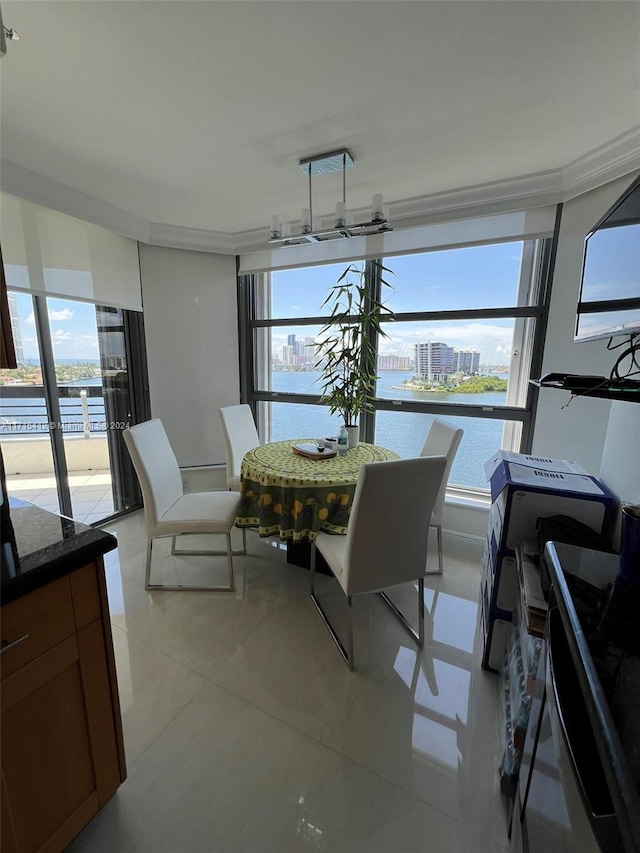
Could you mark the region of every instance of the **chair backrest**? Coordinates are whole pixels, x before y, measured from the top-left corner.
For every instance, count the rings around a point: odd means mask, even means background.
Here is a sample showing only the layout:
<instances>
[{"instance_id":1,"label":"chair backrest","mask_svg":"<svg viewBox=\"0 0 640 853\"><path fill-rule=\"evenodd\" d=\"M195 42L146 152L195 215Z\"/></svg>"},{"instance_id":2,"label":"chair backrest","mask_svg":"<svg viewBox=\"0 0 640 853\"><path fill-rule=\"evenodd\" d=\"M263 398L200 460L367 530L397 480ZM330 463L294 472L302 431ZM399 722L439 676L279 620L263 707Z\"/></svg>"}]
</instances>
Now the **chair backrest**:
<instances>
[{"instance_id":1,"label":"chair backrest","mask_svg":"<svg viewBox=\"0 0 640 853\"><path fill-rule=\"evenodd\" d=\"M153 419L123 430L123 437L138 477L143 495L146 528L148 535L153 535L158 521L166 512L183 494L182 480L178 464L162 423L159 419Z\"/></svg>"},{"instance_id":2,"label":"chair backrest","mask_svg":"<svg viewBox=\"0 0 640 853\"><path fill-rule=\"evenodd\" d=\"M432 423L420 455L424 457L431 456L444 456L448 459L439 492L435 500L431 524L436 525L441 525L447 484L452 465L464 432L463 428L455 428L436 418Z\"/></svg>"},{"instance_id":3,"label":"chair backrest","mask_svg":"<svg viewBox=\"0 0 640 853\"><path fill-rule=\"evenodd\" d=\"M446 466L446 457L432 456L364 464L360 470L347 532L344 572L341 583L347 595L372 591L419 578L425 573L430 521L434 504Z\"/></svg>"},{"instance_id":4,"label":"chair backrest","mask_svg":"<svg viewBox=\"0 0 640 853\"><path fill-rule=\"evenodd\" d=\"M260 441L255 424L251 408L247 403L219 408L220 417L225 446L227 470L227 483L230 487L239 485L242 459L248 451L260 445Z\"/></svg>"}]
</instances>

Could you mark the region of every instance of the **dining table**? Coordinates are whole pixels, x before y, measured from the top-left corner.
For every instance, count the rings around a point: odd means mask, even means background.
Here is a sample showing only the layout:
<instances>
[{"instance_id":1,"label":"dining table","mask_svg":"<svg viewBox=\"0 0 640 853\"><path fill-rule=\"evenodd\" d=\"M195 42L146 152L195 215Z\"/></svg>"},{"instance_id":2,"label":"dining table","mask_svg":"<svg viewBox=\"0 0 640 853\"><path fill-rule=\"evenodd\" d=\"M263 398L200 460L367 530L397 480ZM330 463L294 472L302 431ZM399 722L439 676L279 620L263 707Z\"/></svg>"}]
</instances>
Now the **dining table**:
<instances>
[{"instance_id":1,"label":"dining table","mask_svg":"<svg viewBox=\"0 0 640 853\"><path fill-rule=\"evenodd\" d=\"M321 458L313 459L298 455L292 447L298 444L317 444L317 439L302 438L268 443L256 447L245 454L241 468L241 497L235 525L241 528L256 528L261 537L276 536L290 543L312 542L321 531L336 534L346 534L348 522L360 468L365 463L387 461L401 458L394 451L372 444L362 442L342 455L331 455L331 451Z\"/></svg>"}]
</instances>

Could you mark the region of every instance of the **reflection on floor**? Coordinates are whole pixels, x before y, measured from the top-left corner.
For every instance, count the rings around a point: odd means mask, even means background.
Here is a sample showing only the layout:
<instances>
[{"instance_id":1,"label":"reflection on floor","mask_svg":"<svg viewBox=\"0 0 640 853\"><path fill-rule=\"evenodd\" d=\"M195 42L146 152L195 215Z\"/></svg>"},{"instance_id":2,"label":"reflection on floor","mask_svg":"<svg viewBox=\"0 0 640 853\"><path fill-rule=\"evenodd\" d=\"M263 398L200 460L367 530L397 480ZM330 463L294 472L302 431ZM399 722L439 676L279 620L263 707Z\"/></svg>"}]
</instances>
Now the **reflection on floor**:
<instances>
[{"instance_id":1,"label":"reflection on floor","mask_svg":"<svg viewBox=\"0 0 640 853\"><path fill-rule=\"evenodd\" d=\"M309 851L380 853L495 853L508 849L503 802L498 790L497 679L481 670L477 636L480 544L445 537L445 576L426 578L427 644L421 652L379 598L371 595L354 600L356 671L348 672L308 597L308 571L289 565L277 543L248 534L249 556L236 558L236 593L144 592L143 584L146 542L140 513L105 527L118 537L119 549L105 556L128 766L128 780L69 848L70 853L101 851L171 853L283 853ZM225 558L170 556L169 541L159 540L154 579L224 577ZM319 591L326 607L341 615L335 581L322 576ZM414 602L415 590L395 588L398 601Z\"/></svg>"},{"instance_id":2,"label":"reflection on floor","mask_svg":"<svg viewBox=\"0 0 640 853\"><path fill-rule=\"evenodd\" d=\"M69 472L69 480L74 520L89 524L100 521L114 513L111 483L111 473L108 469ZM59 512L55 475L51 472L47 473L7 475L7 488L10 496L23 499L52 512Z\"/></svg>"}]
</instances>

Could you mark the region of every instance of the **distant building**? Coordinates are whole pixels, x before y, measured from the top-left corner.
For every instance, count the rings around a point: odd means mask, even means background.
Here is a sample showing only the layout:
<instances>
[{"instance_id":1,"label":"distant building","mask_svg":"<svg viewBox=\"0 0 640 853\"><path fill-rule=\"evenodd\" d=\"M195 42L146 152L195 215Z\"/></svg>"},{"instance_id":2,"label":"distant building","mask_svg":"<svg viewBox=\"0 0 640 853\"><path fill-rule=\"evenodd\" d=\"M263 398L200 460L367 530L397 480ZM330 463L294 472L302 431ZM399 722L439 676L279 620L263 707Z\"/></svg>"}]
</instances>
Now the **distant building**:
<instances>
[{"instance_id":1,"label":"distant building","mask_svg":"<svg viewBox=\"0 0 640 853\"><path fill-rule=\"evenodd\" d=\"M390 355L382 355L378 356L377 370L392 370L407 371L412 369L413 365L413 360L409 357L392 354Z\"/></svg>"},{"instance_id":2,"label":"distant building","mask_svg":"<svg viewBox=\"0 0 640 853\"><path fill-rule=\"evenodd\" d=\"M480 355L480 351L468 349L460 350L456 349L454 352L454 372L458 372L471 375L479 373Z\"/></svg>"},{"instance_id":3,"label":"distant building","mask_svg":"<svg viewBox=\"0 0 640 853\"><path fill-rule=\"evenodd\" d=\"M415 344L415 373L420 379L428 381L440 381L455 372L455 352L453 348L442 342L429 342Z\"/></svg>"}]
</instances>

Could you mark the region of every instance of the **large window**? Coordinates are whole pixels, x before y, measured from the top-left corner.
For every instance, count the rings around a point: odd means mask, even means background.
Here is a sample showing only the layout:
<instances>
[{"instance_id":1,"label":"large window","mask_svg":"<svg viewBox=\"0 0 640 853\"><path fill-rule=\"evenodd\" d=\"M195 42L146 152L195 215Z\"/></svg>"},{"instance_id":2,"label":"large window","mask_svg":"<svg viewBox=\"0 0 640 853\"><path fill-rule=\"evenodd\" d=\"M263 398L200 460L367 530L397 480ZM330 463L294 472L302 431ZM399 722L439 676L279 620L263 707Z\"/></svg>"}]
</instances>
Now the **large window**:
<instances>
[{"instance_id":1,"label":"large window","mask_svg":"<svg viewBox=\"0 0 640 853\"><path fill-rule=\"evenodd\" d=\"M362 420L362 438L391 448L404 457L418 455L434 416L464 428L464 437L450 476L450 484L469 490L487 489L482 464L500 447L516 450L529 450L536 392L528 380L539 368L550 241L539 238L423 252L381 260L393 287L382 289L382 298L396 319L383 325L386 336L377 340L378 366L375 412ZM252 315L247 332L253 354L244 393L255 406L264 440L329 436L339 425L320 404L320 373L316 367L314 344L327 315L323 303L347 264L333 264L246 276L243 280L251 292ZM369 282L373 294L379 285L372 276Z\"/></svg>"},{"instance_id":2,"label":"large window","mask_svg":"<svg viewBox=\"0 0 640 853\"><path fill-rule=\"evenodd\" d=\"M134 240L2 192L1 241L11 323L15 345L17 369L0 371L0 435L9 494L91 524L142 505L139 485L121 434L126 425L148 419L148 398L138 248Z\"/></svg>"},{"instance_id":3,"label":"large window","mask_svg":"<svg viewBox=\"0 0 640 853\"><path fill-rule=\"evenodd\" d=\"M142 316L137 312L9 290L8 301L16 352L17 369L0 371L0 434L9 494L86 523L96 523L112 515L141 505L138 483L122 438L122 429L141 418L140 406L147 406L142 382L134 376L144 366L132 367L132 348L141 342Z\"/></svg>"}]
</instances>

